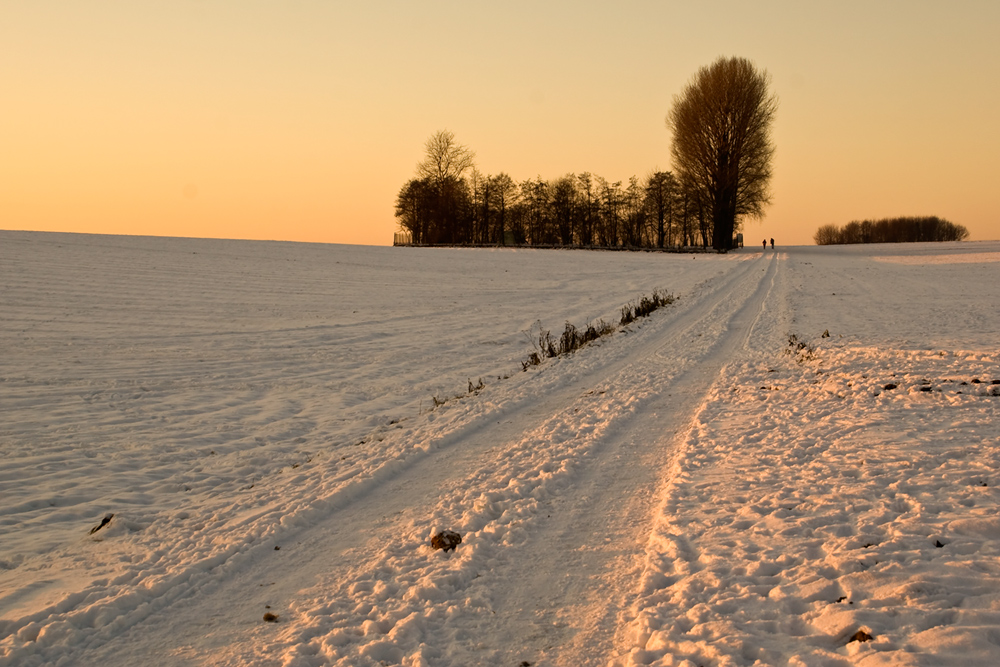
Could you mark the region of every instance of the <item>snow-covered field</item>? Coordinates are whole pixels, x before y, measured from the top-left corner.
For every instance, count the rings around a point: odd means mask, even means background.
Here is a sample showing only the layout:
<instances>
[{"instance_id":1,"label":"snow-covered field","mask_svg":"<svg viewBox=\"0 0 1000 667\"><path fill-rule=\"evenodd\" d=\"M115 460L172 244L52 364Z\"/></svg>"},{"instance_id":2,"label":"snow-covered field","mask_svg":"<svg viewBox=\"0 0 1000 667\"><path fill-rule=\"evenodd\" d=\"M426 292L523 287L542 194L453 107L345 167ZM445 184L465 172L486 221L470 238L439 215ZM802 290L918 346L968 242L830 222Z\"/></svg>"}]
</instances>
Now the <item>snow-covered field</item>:
<instances>
[{"instance_id":1,"label":"snow-covered field","mask_svg":"<svg viewBox=\"0 0 1000 667\"><path fill-rule=\"evenodd\" d=\"M419 249L0 232L0 665L622 665L1000 665L1000 242L747 250L722 256L568 251ZM521 371L540 330L617 319L621 305L657 289L678 295L678 302L573 354ZM452 553L432 550L429 537L442 528L460 532L464 541Z\"/></svg>"}]
</instances>

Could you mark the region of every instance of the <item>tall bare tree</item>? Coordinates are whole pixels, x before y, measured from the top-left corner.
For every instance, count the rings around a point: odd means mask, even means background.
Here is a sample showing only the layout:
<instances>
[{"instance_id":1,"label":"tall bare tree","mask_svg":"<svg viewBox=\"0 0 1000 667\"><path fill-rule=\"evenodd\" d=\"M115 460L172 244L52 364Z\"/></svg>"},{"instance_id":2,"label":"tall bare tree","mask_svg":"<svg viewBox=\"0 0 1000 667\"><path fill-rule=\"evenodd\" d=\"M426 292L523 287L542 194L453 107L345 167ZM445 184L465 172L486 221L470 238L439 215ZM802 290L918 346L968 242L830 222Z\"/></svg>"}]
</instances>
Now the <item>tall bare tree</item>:
<instances>
[{"instance_id":1,"label":"tall bare tree","mask_svg":"<svg viewBox=\"0 0 1000 667\"><path fill-rule=\"evenodd\" d=\"M579 196L578 200L580 211L578 216L580 233L580 244L586 246L592 245L594 241L594 228L599 212L599 207L592 176L588 171L577 176Z\"/></svg>"},{"instance_id":2,"label":"tall bare tree","mask_svg":"<svg viewBox=\"0 0 1000 667\"><path fill-rule=\"evenodd\" d=\"M623 194L623 211L624 223L622 227L622 244L629 247L640 247L646 242L647 222L647 211L643 205L644 201L644 190L637 177L633 175L629 180L629 184Z\"/></svg>"},{"instance_id":3,"label":"tall bare tree","mask_svg":"<svg viewBox=\"0 0 1000 667\"><path fill-rule=\"evenodd\" d=\"M417 164L417 181L427 186L419 192L426 198L426 204L422 209L424 217L420 223L420 243L469 243L477 240L475 232L475 208L469 184L463 178L463 174L474 167L474 152L456 142L452 131L442 130L431 136L425 144L425 159ZM397 202L397 216L405 223L406 219L399 211L406 215L410 209L399 207L403 194L413 194L414 192L403 191Z\"/></svg>"},{"instance_id":4,"label":"tall bare tree","mask_svg":"<svg viewBox=\"0 0 1000 667\"><path fill-rule=\"evenodd\" d=\"M569 174L555 180L550 186L550 206L558 241L562 245L573 245L576 229L577 195L575 175Z\"/></svg>"},{"instance_id":5,"label":"tall bare tree","mask_svg":"<svg viewBox=\"0 0 1000 667\"><path fill-rule=\"evenodd\" d=\"M457 143L453 132L446 130L440 130L430 137L425 144L425 159L417 165L417 173L419 177L428 178L433 184L440 184L451 178L460 179L466 171L474 166L475 153L466 147Z\"/></svg>"},{"instance_id":6,"label":"tall bare tree","mask_svg":"<svg viewBox=\"0 0 1000 667\"><path fill-rule=\"evenodd\" d=\"M675 178L671 172L654 171L647 177L645 187L645 198L646 206L650 214L656 222L655 237L655 246L661 248L670 243L674 218L674 203L678 195L678 186Z\"/></svg>"},{"instance_id":7,"label":"tall bare tree","mask_svg":"<svg viewBox=\"0 0 1000 667\"><path fill-rule=\"evenodd\" d=\"M771 203L768 187L772 172L773 145L771 141L771 126L777 110L777 98L769 92L770 77L766 71L759 71L747 58L721 58L698 71L681 94L675 97L673 106L667 118L667 125L673 132L672 156L675 169L684 187L701 194L701 200L711 218L713 248L731 249L739 217L762 217L764 205Z\"/></svg>"},{"instance_id":8,"label":"tall bare tree","mask_svg":"<svg viewBox=\"0 0 1000 667\"><path fill-rule=\"evenodd\" d=\"M501 245L506 243L505 233L509 228L507 221L509 216L509 210L516 202L517 188L516 184L510 176L503 172L490 178L490 200L496 214L494 217L495 225L491 235L491 241Z\"/></svg>"},{"instance_id":9,"label":"tall bare tree","mask_svg":"<svg viewBox=\"0 0 1000 667\"><path fill-rule=\"evenodd\" d=\"M619 246L621 214L623 200L622 181L612 183L597 175L596 182L600 206L599 212L598 239L599 244L606 247Z\"/></svg>"},{"instance_id":10,"label":"tall bare tree","mask_svg":"<svg viewBox=\"0 0 1000 667\"><path fill-rule=\"evenodd\" d=\"M520 184L520 198L527 242L531 244L556 244L555 232L550 219L550 203L548 183L539 176L535 180L527 179Z\"/></svg>"},{"instance_id":11,"label":"tall bare tree","mask_svg":"<svg viewBox=\"0 0 1000 667\"><path fill-rule=\"evenodd\" d=\"M402 187L397 197L395 215L399 220L400 228L409 232L413 242L419 244L427 242L428 226L432 205L431 189L426 179L412 179Z\"/></svg>"},{"instance_id":12,"label":"tall bare tree","mask_svg":"<svg viewBox=\"0 0 1000 667\"><path fill-rule=\"evenodd\" d=\"M490 177L480 172L474 166L466 180L469 191L471 208L471 226L473 242L479 244L488 243L491 221L490 194Z\"/></svg>"}]
</instances>

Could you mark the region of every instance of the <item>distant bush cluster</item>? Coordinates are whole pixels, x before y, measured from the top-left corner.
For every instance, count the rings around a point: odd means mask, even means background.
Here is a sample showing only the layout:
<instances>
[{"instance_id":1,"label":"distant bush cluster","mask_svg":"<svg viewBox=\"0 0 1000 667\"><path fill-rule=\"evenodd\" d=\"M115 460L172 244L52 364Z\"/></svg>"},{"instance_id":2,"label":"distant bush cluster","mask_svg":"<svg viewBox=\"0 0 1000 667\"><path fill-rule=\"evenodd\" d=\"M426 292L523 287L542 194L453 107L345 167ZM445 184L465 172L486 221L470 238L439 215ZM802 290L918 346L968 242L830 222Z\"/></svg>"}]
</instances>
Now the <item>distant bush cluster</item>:
<instances>
[{"instance_id":1,"label":"distant bush cluster","mask_svg":"<svg viewBox=\"0 0 1000 667\"><path fill-rule=\"evenodd\" d=\"M814 235L814 241L818 245L875 243L928 242L959 241L967 238L970 234L965 227L934 216L925 217L903 217L874 220L853 221L841 228L833 224L820 227Z\"/></svg>"}]
</instances>

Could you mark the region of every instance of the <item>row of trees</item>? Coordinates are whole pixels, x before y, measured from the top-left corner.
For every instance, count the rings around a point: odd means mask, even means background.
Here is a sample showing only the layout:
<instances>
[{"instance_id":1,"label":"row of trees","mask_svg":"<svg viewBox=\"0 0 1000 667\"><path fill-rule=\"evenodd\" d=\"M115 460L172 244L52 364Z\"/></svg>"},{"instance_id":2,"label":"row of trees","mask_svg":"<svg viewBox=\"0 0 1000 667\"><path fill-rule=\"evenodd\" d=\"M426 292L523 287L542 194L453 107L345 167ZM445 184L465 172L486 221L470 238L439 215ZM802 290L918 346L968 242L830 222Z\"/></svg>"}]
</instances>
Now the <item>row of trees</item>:
<instances>
[{"instance_id":1,"label":"row of trees","mask_svg":"<svg viewBox=\"0 0 1000 667\"><path fill-rule=\"evenodd\" d=\"M504 173L489 176L475 169L473 151L457 143L451 131L440 131L427 141L425 158L417 167L417 175L398 192L395 213L403 230L418 244L529 244L622 247L710 246L722 250L732 248L743 218L763 216L763 206L770 202L768 188L774 149L769 134L778 103L769 90L770 77L744 58L722 58L700 70L675 101L666 123L674 135L672 154L676 172L654 171L643 179L611 182L589 173L569 174L550 182L539 178L517 182Z\"/></svg>"},{"instance_id":2,"label":"row of trees","mask_svg":"<svg viewBox=\"0 0 1000 667\"><path fill-rule=\"evenodd\" d=\"M842 227L831 224L820 227L814 235L814 240L817 245L875 243L926 242L959 241L967 238L970 234L965 227L934 216L924 217L903 217L874 220L853 221Z\"/></svg>"},{"instance_id":3,"label":"row of trees","mask_svg":"<svg viewBox=\"0 0 1000 667\"><path fill-rule=\"evenodd\" d=\"M684 188L671 172L655 171L644 178L631 177L627 182L612 182L591 173L571 174L549 181L538 178L518 182L505 173L490 175L479 172L472 163L472 152L456 143L451 132L441 131L427 142L427 158L418 167L418 177L404 184L396 200L396 215L402 228L418 244L495 244L628 247L711 246L714 237L710 211L702 197Z\"/></svg>"}]
</instances>

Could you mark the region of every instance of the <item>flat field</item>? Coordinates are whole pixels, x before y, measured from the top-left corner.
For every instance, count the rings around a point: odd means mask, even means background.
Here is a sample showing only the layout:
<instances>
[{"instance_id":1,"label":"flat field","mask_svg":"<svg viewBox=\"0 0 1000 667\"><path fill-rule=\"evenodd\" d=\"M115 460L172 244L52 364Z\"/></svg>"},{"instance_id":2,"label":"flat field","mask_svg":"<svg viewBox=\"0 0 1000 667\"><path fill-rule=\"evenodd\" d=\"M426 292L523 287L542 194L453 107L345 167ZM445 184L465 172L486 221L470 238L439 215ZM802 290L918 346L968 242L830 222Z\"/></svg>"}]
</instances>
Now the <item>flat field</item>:
<instances>
[{"instance_id":1,"label":"flat field","mask_svg":"<svg viewBox=\"0 0 1000 667\"><path fill-rule=\"evenodd\" d=\"M537 665L995 665L1000 659L1000 250L998 242L746 249L723 256L512 249L426 249L0 232L0 665ZM571 354L523 369L542 333L601 321L616 325L616 332ZM677 296L675 303L627 326L618 326L621 307L656 290ZM432 550L429 538L444 528L463 535L455 551Z\"/></svg>"}]
</instances>

